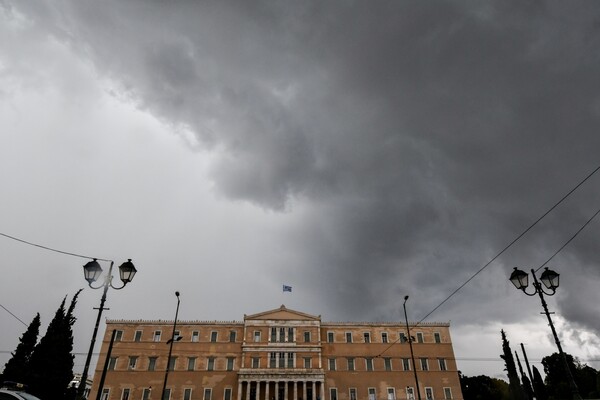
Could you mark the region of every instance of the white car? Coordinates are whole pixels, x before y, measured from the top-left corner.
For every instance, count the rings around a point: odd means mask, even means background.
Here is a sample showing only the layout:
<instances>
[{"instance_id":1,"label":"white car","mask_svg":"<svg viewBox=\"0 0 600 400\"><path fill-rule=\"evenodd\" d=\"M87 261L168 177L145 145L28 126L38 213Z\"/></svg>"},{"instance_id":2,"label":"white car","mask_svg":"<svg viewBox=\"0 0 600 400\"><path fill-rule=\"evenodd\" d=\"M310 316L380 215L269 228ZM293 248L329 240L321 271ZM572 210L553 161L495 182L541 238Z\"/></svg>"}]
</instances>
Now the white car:
<instances>
[{"instance_id":1,"label":"white car","mask_svg":"<svg viewBox=\"0 0 600 400\"><path fill-rule=\"evenodd\" d=\"M0 400L40 400L39 398L30 394L20 391L15 391L7 389L0 389Z\"/></svg>"}]
</instances>

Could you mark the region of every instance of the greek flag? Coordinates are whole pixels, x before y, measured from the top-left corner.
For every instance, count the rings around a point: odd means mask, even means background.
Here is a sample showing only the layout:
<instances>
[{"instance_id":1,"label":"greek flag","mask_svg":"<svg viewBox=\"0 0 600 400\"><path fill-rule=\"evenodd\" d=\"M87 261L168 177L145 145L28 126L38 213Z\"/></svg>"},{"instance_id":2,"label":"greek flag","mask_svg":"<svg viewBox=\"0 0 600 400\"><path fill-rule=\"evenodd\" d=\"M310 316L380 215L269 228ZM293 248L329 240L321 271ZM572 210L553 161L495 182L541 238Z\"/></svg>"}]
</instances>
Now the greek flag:
<instances>
[{"instance_id":1,"label":"greek flag","mask_svg":"<svg viewBox=\"0 0 600 400\"><path fill-rule=\"evenodd\" d=\"M292 292L292 287L284 284L283 287L283 292Z\"/></svg>"}]
</instances>

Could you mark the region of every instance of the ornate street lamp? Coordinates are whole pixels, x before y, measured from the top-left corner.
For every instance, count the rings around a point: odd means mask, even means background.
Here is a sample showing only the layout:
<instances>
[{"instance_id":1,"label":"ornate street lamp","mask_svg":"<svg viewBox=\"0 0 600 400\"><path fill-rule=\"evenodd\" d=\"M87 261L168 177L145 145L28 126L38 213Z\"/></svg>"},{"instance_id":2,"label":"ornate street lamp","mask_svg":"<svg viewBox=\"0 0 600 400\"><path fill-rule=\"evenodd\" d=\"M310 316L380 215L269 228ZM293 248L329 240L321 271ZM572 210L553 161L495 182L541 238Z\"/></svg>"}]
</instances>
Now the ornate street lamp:
<instances>
[{"instance_id":1,"label":"ornate street lamp","mask_svg":"<svg viewBox=\"0 0 600 400\"><path fill-rule=\"evenodd\" d=\"M94 330L81 379L77 393L77 398L82 399L85 389L91 357L92 356L101 317L106 299L106 295L109 287L118 290L123 289L126 285L132 281L137 271L130 259L122 264L119 268L120 278L124 285L117 287L112 284L113 277L112 272L114 261L110 261L110 265L108 273L105 277L104 282L95 288L92 284L98 280L103 271L96 258L83 266L84 273L84 277L87 281L90 288L95 289L103 288L103 294L101 300L96 322Z\"/></svg>"},{"instance_id":2,"label":"ornate street lamp","mask_svg":"<svg viewBox=\"0 0 600 400\"><path fill-rule=\"evenodd\" d=\"M582 399L579 393L567 360L556 331L543 295L545 294L549 296L554 295L559 285L559 274L552 270L547 269L546 267L540 278L542 284L538 280L535 274L535 270L531 268L531 274L534 281L533 286L534 290L531 294L526 291L528 285L528 275L525 271L520 270L515 267L509 279L517 289L523 291L526 295L531 296L539 295L545 314L547 318L564 366L571 390L573 399L578 400ZM544 285L550 292L545 292Z\"/></svg>"},{"instance_id":3,"label":"ornate street lamp","mask_svg":"<svg viewBox=\"0 0 600 400\"><path fill-rule=\"evenodd\" d=\"M412 344L413 340L410 334L409 325L407 315L406 307L406 303L409 297L407 294L404 298L404 302L403 305L406 325L407 331L408 341L409 343L414 375L416 387L417 392L418 400L421 400L420 390L419 385L416 367Z\"/></svg>"}]
</instances>

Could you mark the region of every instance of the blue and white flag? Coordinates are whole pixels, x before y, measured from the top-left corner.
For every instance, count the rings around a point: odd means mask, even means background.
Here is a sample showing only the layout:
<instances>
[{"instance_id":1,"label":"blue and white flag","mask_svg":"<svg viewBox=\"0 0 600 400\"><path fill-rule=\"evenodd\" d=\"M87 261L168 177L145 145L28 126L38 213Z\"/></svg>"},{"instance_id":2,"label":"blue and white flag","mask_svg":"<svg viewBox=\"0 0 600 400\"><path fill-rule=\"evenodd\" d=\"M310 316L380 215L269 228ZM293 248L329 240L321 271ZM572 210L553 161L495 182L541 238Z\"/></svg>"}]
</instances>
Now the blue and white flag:
<instances>
[{"instance_id":1,"label":"blue and white flag","mask_svg":"<svg viewBox=\"0 0 600 400\"><path fill-rule=\"evenodd\" d=\"M292 287L284 284L283 287L283 292L292 292Z\"/></svg>"}]
</instances>

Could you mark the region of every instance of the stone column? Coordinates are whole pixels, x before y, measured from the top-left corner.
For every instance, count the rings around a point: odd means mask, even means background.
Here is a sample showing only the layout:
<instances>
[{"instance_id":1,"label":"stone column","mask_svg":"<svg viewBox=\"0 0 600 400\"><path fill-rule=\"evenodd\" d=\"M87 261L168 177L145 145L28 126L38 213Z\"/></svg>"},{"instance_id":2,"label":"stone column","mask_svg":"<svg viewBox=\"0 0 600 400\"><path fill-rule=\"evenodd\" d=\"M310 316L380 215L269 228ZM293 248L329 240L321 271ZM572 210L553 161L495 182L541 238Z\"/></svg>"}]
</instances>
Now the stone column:
<instances>
[{"instance_id":1,"label":"stone column","mask_svg":"<svg viewBox=\"0 0 600 400\"><path fill-rule=\"evenodd\" d=\"M250 400L251 385L252 381L247 381L246 386L247 386L246 391L246 400Z\"/></svg>"},{"instance_id":2,"label":"stone column","mask_svg":"<svg viewBox=\"0 0 600 400\"><path fill-rule=\"evenodd\" d=\"M293 400L298 400L298 383L299 382L295 381L293 383L294 392L293 397L294 395Z\"/></svg>"},{"instance_id":3,"label":"stone column","mask_svg":"<svg viewBox=\"0 0 600 400\"><path fill-rule=\"evenodd\" d=\"M315 400L316 396L316 381L312 381L312 398L309 400Z\"/></svg>"},{"instance_id":4,"label":"stone column","mask_svg":"<svg viewBox=\"0 0 600 400\"><path fill-rule=\"evenodd\" d=\"M289 400L288 391L289 383L288 381L284 381L284 400Z\"/></svg>"},{"instance_id":5,"label":"stone column","mask_svg":"<svg viewBox=\"0 0 600 400\"><path fill-rule=\"evenodd\" d=\"M269 395L269 389L270 383L271 382L267 381L265 383L266 388L265 386L265 400L270 400Z\"/></svg>"},{"instance_id":6,"label":"stone column","mask_svg":"<svg viewBox=\"0 0 600 400\"><path fill-rule=\"evenodd\" d=\"M237 398L238 400L242 400L242 393L243 381L240 380L238 383L238 393Z\"/></svg>"},{"instance_id":7,"label":"stone column","mask_svg":"<svg viewBox=\"0 0 600 400\"><path fill-rule=\"evenodd\" d=\"M275 387L274 392L275 390L274 398L275 396L275 400L279 400L278 396L279 394L279 382L277 381L275 381Z\"/></svg>"},{"instance_id":8,"label":"stone column","mask_svg":"<svg viewBox=\"0 0 600 400\"><path fill-rule=\"evenodd\" d=\"M303 393L302 399L304 400L308 400L307 397L307 381L304 381L302 382L303 386L303 390L302 395Z\"/></svg>"},{"instance_id":9,"label":"stone column","mask_svg":"<svg viewBox=\"0 0 600 400\"><path fill-rule=\"evenodd\" d=\"M324 390L325 388L324 381L322 382L320 382L320 396L321 400L325 400L325 394Z\"/></svg>"}]
</instances>

